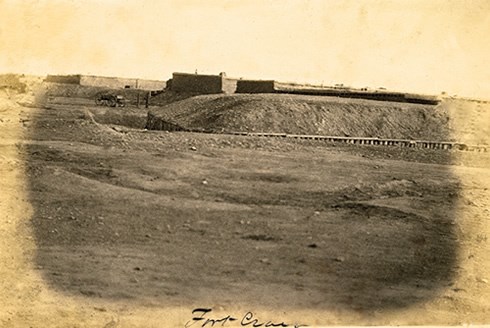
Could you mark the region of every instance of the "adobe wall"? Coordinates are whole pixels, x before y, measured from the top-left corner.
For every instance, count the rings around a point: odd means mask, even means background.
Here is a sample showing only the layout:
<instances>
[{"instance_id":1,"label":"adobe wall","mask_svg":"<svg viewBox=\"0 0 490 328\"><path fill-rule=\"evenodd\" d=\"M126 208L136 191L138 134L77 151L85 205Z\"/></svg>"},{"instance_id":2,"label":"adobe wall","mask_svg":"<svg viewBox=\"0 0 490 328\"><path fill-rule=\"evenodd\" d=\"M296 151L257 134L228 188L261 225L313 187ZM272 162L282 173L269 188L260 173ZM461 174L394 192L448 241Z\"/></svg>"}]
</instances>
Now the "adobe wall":
<instances>
[{"instance_id":1,"label":"adobe wall","mask_svg":"<svg viewBox=\"0 0 490 328\"><path fill-rule=\"evenodd\" d=\"M138 84L137 88L143 90L154 91L158 90L162 90L166 88L166 81L152 80L148 80L138 79L137 84Z\"/></svg>"},{"instance_id":2,"label":"adobe wall","mask_svg":"<svg viewBox=\"0 0 490 328\"><path fill-rule=\"evenodd\" d=\"M149 80L130 78L108 77L84 75L48 75L45 81L51 83L74 84L93 87L100 87L114 89L122 89L127 88L134 89L138 89L150 91L157 90L163 90L166 85L166 81Z\"/></svg>"},{"instance_id":3,"label":"adobe wall","mask_svg":"<svg viewBox=\"0 0 490 328\"><path fill-rule=\"evenodd\" d=\"M47 82L55 83L72 84L80 84L81 79L81 75L47 75L46 79L44 80Z\"/></svg>"},{"instance_id":4,"label":"adobe wall","mask_svg":"<svg viewBox=\"0 0 490 328\"><path fill-rule=\"evenodd\" d=\"M81 80L81 85L88 86L103 87L115 89L121 89L125 88L134 89L146 90L150 91L157 90L163 90L166 85L166 81L150 80L131 78L108 77L94 76L88 76L82 75Z\"/></svg>"},{"instance_id":5,"label":"adobe wall","mask_svg":"<svg viewBox=\"0 0 490 328\"><path fill-rule=\"evenodd\" d=\"M124 88L127 86L132 89L136 88L136 79L123 78L109 77L93 76L89 76L83 75L81 77L80 84L84 86L105 87L113 89L117 89Z\"/></svg>"},{"instance_id":6,"label":"adobe wall","mask_svg":"<svg viewBox=\"0 0 490 328\"><path fill-rule=\"evenodd\" d=\"M223 80L222 76L214 75L207 75L179 73L173 73L171 88L172 91L181 92L190 92L204 94L214 94L223 92Z\"/></svg>"},{"instance_id":7,"label":"adobe wall","mask_svg":"<svg viewBox=\"0 0 490 328\"><path fill-rule=\"evenodd\" d=\"M275 93L275 82L272 80L237 80L236 93Z\"/></svg>"}]
</instances>

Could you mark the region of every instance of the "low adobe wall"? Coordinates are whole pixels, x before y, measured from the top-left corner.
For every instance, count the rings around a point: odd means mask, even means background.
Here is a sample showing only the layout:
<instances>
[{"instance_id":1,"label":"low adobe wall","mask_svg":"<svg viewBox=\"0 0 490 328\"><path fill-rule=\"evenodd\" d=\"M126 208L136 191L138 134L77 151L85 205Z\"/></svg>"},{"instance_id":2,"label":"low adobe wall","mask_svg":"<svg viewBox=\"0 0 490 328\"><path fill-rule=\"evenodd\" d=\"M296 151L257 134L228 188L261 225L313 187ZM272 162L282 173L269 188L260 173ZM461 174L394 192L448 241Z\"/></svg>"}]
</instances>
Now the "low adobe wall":
<instances>
[{"instance_id":1,"label":"low adobe wall","mask_svg":"<svg viewBox=\"0 0 490 328\"><path fill-rule=\"evenodd\" d=\"M163 90L166 88L166 81L152 80L146 80L138 79L137 82L137 89L152 91Z\"/></svg>"},{"instance_id":2,"label":"low adobe wall","mask_svg":"<svg viewBox=\"0 0 490 328\"><path fill-rule=\"evenodd\" d=\"M402 102L407 102L404 93L388 92L371 92L355 91L345 90L323 89L305 89L280 89L275 92L294 94L310 95L319 96L328 96L348 98L368 99L372 100Z\"/></svg>"},{"instance_id":3,"label":"low adobe wall","mask_svg":"<svg viewBox=\"0 0 490 328\"><path fill-rule=\"evenodd\" d=\"M136 88L136 79L120 78L110 77L88 76L82 76L80 81L80 85L84 86L105 87L114 89L125 88L129 88L133 89Z\"/></svg>"},{"instance_id":4,"label":"low adobe wall","mask_svg":"<svg viewBox=\"0 0 490 328\"><path fill-rule=\"evenodd\" d=\"M152 90L163 90L166 85L166 81L149 80L130 78L109 77L91 76L81 76L80 85L86 86L105 87L115 89L127 88L132 89L138 89L151 91Z\"/></svg>"},{"instance_id":5,"label":"low adobe wall","mask_svg":"<svg viewBox=\"0 0 490 328\"><path fill-rule=\"evenodd\" d=\"M383 101L403 102L436 105L441 101L438 97L432 96L412 94L408 94L397 92L390 92L384 91L380 92L374 91L363 91L351 89L340 89L320 87L309 85L304 85L292 83L282 83L271 80L238 80L236 89L236 93L279 93L296 94L318 96L328 96L348 98L356 98Z\"/></svg>"},{"instance_id":6,"label":"low adobe wall","mask_svg":"<svg viewBox=\"0 0 490 328\"><path fill-rule=\"evenodd\" d=\"M90 87L100 87L114 89L124 89L124 88L145 90L149 91L162 90L166 87L166 81L148 80L132 78L109 77L85 75L48 75L45 81L50 83L73 84Z\"/></svg>"},{"instance_id":7,"label":"low adobe wall","mask_svg":"<svg viewBox=\"0 0 490 328\"><path fill-rule=\"evenodd\" d=\"M47 82L53 83L72 84L80 84L81 80L81 75L47 75L46 79L44 80Z\"/></svg>"},{"instance_id":8,"label":"low adobe wall","mask_svg":"<svg viewBox=\"0 0 490 328\"><path fill-rule=\"evenodd\" d=\"M236 93L275 93L275 80L238 80L237 82Z\"/></svg>"}]
</instances>

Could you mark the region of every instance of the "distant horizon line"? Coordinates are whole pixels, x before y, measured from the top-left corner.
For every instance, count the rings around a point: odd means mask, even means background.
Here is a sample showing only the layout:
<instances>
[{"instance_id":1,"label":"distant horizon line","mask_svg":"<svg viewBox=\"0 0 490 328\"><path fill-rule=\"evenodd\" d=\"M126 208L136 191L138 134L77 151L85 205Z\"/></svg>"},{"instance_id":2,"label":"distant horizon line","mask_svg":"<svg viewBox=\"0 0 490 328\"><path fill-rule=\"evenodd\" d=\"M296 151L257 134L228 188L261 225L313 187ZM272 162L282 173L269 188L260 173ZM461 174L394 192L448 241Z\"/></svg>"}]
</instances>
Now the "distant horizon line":
<instances>
[{"instance_id":1,"label":"distant horizon line","mask_svg":"<svg viewBox=\"0 0 490 328\"><path fill-rule=\"evenodd\" d=\"M358 87L352 86L341 83L328 84L309 82L301 82L280 80L272 79L252 78L229 76L223 71L216 74L193 72L173 72L171 73L195 75L220 76L223 72L227 78L241 80L266 81L272 81L280 83L284 83L316 87L329 87L334 88L337 86L341 86L346 89L359 90L367 88L373 91L376 90L381 90L384 92L393 92L411 94L416 94L424 96L442 96L448 98L453 98L482 101L490 101L490 98L476 97L477 96L460 95L456 93L451 94L443 91L429 93L418 91L402 91L394 89L382 87L368 87L370 86ZM31 73L22 73L9 71L11 72L0 72L0 75L5 75L9 74L45 78L48 76L88 76L106 78L137 79L137 80L156 81L165 82L172 78L166 79L159 79L142 77L126 76L118 76L98 75L91 73L64 73L60 74L56 73L47 73L43 74Z\"/></svg>"}]
</instances>

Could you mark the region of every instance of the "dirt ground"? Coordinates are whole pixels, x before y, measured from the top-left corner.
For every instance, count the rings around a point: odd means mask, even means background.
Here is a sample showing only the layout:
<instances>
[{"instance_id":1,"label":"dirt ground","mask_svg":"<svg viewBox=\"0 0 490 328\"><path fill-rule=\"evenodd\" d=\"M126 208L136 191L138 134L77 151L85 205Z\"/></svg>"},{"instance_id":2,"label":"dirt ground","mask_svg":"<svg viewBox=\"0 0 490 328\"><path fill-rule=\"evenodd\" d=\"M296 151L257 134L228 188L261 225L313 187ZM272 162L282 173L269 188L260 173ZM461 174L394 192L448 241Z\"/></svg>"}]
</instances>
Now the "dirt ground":
<instances>
[{"instance_id":1,"label":"dirt ground","mask_svg":"<svg viewBox=\"0 0 490 328\"><path fill-rule=\"evenodd\" d=\"M0 322L2 327L182 327L194 317L193 308L212 308L209 318L242 317L250 310L259 320L313 326L336 325L430 325L481 324L490 322L490 255L489 250L490 178L490 154L465 152L330 144L317 141L296 141L194 133L146 131L138 128L146 116L145 109L127 108L105 109L82 102L59 101L44 108L25 108L10 100L2 100L0 111L0 169L1 257ZM223 324L227 327L240 326L239 321ZM192 326L201 327L202 321Z\"/></svg>"}]
</instances>

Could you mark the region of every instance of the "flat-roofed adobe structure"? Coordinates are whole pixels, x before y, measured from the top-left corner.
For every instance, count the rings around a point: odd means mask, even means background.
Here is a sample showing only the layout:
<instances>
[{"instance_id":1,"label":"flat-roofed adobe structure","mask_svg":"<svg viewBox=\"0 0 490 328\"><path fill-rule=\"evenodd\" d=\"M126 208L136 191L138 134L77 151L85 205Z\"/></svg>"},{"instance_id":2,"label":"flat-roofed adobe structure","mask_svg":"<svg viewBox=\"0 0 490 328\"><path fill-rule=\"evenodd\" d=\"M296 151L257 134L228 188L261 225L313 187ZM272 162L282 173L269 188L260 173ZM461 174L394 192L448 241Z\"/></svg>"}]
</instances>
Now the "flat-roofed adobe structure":
<instances>
[{"instance_id":1,"label":"flat-roofed adobe structure","mask_svg":"<svg viewBox=\"0 0 490 328\"><path fill-rule=\"evenodd\" d=\"M234 93L236 88L237 79L227 78L225 73L221 73L218 75L208 75L184 73L173 73L171 81L169 84L171 90L177 92L186 92L202 94Z\"/></svg>"}]
</instances>

